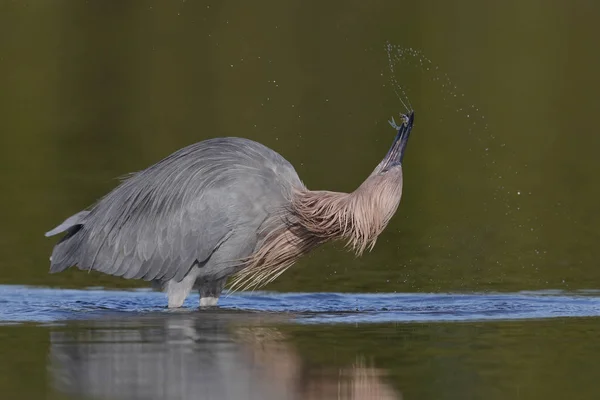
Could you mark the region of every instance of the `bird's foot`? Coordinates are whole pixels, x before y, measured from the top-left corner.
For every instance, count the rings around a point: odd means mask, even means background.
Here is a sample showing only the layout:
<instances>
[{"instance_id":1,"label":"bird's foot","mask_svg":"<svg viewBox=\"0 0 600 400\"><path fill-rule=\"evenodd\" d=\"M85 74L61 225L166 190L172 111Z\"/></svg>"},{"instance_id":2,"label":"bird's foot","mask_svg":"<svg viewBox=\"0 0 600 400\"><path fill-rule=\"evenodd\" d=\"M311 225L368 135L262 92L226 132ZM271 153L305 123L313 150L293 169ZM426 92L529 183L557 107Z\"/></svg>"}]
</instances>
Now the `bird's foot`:
<instances>
[{"instance_id":1,"label":"bird's foot","mask_svg":"<svg viewBox=\"0 0 600 400\"><path fill-rule=\"evenodd\" d=\"M205 307L216 307L218 303L219 298L217 297L201 297L200 300L200 307L204 308Z\"/></svg>"}]
</instances>

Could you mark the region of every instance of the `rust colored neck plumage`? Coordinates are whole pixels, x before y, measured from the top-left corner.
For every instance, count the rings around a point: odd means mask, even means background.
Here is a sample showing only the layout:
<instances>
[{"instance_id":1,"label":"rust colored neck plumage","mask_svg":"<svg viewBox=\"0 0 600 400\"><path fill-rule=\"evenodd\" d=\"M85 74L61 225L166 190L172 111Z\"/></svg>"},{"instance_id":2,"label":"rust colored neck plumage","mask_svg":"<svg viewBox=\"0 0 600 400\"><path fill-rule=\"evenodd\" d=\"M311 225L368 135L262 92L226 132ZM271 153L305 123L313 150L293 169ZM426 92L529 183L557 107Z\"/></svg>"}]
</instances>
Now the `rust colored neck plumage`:
<instances>
[{"instance_id":1,"label":"rust colored neck plumage","mask_svg":"<svg viewBox=\"0 0 600 400\"><path fill-rule=\"evenodd\" d=\"M345 193L326 191L299 191L295 193L292 202L292 209L299 225L303 227L307 234L317 237L323 241L332 240L346 240L348 245L360 256L367 248L372 249L378 237L385 228L399 205L402 189L402 176L401 167L382 175L378 174L371 175L358 189L351 193Z\"/></svg>"},{"instance_id":2,"label":"rust colored neck plumage","mask_svg":"<svg viewBox=\"0 0 600 400\"><path fill-rule=\"evenodd\" d=\"M382 175L374 173L357 189L351 193L324 191L311 191L301 187L293 191L289 208L280 215L274 215L273 220L265 224L265 236L257 250L246 260L245 267L236 275L231 289L245 289L263 286L277 278L297 261L302 256L321 244L333 240L344 240L359 256L367 249L372 249L379 235L384 229L395 212L400 201L402 189L402 167L397 167Z\"/></svg>"}]
</instances>

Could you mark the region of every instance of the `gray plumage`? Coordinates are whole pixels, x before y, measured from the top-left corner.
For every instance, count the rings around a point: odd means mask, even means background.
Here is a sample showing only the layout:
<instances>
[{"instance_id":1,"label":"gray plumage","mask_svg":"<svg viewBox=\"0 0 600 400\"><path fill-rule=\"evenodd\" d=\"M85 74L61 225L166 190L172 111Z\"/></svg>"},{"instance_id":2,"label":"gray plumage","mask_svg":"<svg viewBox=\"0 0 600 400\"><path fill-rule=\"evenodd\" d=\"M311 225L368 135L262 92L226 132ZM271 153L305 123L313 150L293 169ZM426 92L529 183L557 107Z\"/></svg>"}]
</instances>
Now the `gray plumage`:
<instances>
[{"instance_id":1,"label":"gray plumage","mask_svg":"<svg viewBox=\"0 0 600 400\"><path fill-rule=\"evenodd\" d=\"M88 210L78 212L45 235L49 236L66 232L52 252L50 272L55 273L76 265L80 270L93 270L130 279L141 279L159 284L169 294L169 306L179 308L193 287L199 288L204 305L215 305L228 276L253 266L257 272L261 265L269 267L280 262L265 260L265 249L273 245L272 233L277 232L278 243L285 239L292 248L290 262L325 240L315 240L313 221L309 224L302 221L312 216L294 213L293 203L299 194L316 193L308 191L289 162L276 152L259 143L244 138L214 138L185 147L146 169L130 176ZM412 126L412 113L410 121L398 128L397 144L401 131L405 132L404 147Z\"/></svg>"}]
</instances>

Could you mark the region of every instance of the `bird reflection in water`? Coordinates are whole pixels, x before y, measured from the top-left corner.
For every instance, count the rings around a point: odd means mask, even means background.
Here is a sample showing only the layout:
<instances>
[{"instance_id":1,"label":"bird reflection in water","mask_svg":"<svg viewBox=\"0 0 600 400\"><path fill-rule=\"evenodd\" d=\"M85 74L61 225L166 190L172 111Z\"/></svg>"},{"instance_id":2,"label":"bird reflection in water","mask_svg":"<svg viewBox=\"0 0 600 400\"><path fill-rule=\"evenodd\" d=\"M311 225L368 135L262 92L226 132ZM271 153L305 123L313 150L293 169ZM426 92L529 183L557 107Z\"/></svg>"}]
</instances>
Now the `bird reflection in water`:
<instances>
[{"instance_id":1,"label":"bird reflection in water","mask_svg":"<svg viewBox=\"0 0 600 400\"><path fill-rule=\"evenodd\" d=\"M315 367L307 362L279 329L267 325L278 321L265 321L264 316L221 312L209 313L188 313L90 322L62 330L51 331L49 363L53 384L58 391L71 395L116 399L258 399L262 400L303 399L402 399L401 395L385 382L384 372L369 365L359 356L355 363L342 368Z\"/></svg>"}]
</instances>

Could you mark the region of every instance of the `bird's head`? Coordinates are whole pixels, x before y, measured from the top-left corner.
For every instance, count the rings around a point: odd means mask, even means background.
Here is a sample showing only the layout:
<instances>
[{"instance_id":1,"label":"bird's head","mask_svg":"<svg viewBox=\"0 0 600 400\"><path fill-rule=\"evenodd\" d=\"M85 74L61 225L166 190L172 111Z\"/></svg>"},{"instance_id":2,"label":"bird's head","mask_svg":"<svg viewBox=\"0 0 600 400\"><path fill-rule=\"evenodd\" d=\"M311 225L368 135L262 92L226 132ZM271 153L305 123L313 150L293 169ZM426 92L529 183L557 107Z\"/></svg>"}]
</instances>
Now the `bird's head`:
<instances>
[{"instance_id":1,"label":"bird's head","mask_svg":"<svg viewBox=\"0 0 600 400\"><path fill-rule=\"evenodd\" d=\"M354 229L350 237L352 245L361 253L367 247L373 247L377 238L385 228L395 213L402 197L403 179L402 162L414 121L414 110L407 115L401 114L403 120L399 126L392 117L390 124L397 132L392 144L386 155L373 172L363 183L360 187L349 196L349 208L353 213Z\"/></svg>"},{"instance_id":2,"label":"bird's head","mask_svg":"<svg viewBox=\"0 0 600 400\"><path fill-rule=\"evenodd\" d=\"M393 117L389 122L391 126L395 129L397 133L391 146L386 155L374 171L373 174L385 172L396 166L401 166L408 141L414 122L414 111L412 111L408 114L401 114L402 120L398 126Z\"/></svg>"},{"instance_id":3,"label":"bird's head","mask_svg":"<svg viewBox=\"0 0 600 400\"><path fill-rule=\"evenodd\" d=\"M373 247L378 236L385 228L397 209L402 195L402 161L414 120L414 111L407 115L403 115L403 122L398 126L393 119L389 123L398 131L391 147L384 158L369 177L352 193L301 190L296 193L292 202L292 212L300 223L312 236L324 239L347 239L349 244L360 255L365 249Z\"/></svg>"}]
</instances>

